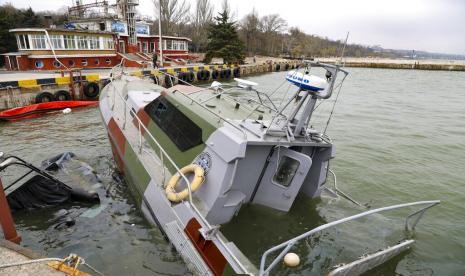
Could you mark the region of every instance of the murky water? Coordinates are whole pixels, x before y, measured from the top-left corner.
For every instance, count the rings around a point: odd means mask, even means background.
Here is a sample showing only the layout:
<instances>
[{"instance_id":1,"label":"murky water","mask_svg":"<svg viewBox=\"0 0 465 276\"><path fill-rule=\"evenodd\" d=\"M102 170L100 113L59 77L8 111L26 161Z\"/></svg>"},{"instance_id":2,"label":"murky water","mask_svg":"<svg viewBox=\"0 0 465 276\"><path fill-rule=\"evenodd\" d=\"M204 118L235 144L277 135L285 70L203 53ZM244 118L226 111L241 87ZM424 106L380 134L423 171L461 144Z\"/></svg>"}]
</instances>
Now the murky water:
<instances>
[{"instance_id":1,"label":"murky water","mask_svg":"<svg viewBox=\"0 0 465 276\"><path fill-rule=\"evenodd\" d=\"M375 207L421 200L440 199L443 203L427 212L418 226L414 236L417 241L412 250L388 263L375 272L379 275L465 275L465 124L465 73L405 70L361 69L349 68L350 74L341 92L328 132L337 147L337 155L331 164L338 177L338 186L359 201ZM35 163L65 151L72 151L98 171L104 183L98 190L104 209L93 218L80 216L90 207L80 206L67 206L68 214L64 215L60 208L16 215L15 219L23 239L23 245L51 256L64 256L71 252L77 253L107 275L185 275L187 270L181 259L159 231L150 227L141 215L124 184L117 184L112 177L113 162L105 131L96 108L75 111L68 115L57 114L25 121L0 125L0 150L21 156ZM303 274L320 275L328 271L335 263L353 261L360 255L397 242L405 237L402 221L408 211L396 211L351 223L323 233L298 245L296 251L301 255ZM234 222L227 226L228 231L258 231L262 234L258 240L245 235L237 240L238 246L246 251L266 250L272 245L299 233L295 229L311 228L365 210L343 199L336 200L324 196L317 200L298 199L288 216L256 205L240 211L242 223ZM284 73L272 73L265 75L247 78L260 83L261 90L273 89L282 83ZM329 101L318 108L315 126L323 128L333 102ZM281 223L278 230L275 224L261 225L263 215L273 216ZM75 218L76 224L70 228L62 224L65 217ZM288 88L286 83L275 96L279 101ZM296 274L291 270L280 270L280 274ZM107 186L111 184L109 196L104 196ZM261 256L256 254L251 257L257 262Z\"/></svg>"}]
</instances>

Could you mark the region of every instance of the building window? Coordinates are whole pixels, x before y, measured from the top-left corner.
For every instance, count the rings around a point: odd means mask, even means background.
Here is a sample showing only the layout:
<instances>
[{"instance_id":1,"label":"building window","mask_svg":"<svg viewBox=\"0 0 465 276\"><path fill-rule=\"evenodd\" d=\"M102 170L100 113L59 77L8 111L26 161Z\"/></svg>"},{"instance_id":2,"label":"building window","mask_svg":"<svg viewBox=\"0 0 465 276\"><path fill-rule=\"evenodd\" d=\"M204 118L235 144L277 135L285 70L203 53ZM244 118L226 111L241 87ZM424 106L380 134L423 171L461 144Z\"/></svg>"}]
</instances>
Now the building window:
<instances>
[{"instance_id":1,"label":"building window","mask_svg":"<svg viewBox=\"0 0 465 276\"><path fill-rule=\"evenodd\" d=\"M75 65L75 64L74 60L69 60L68 62L69 66L74 67Z\"/></svg>"},{"instance_id":2,"label":"building window","mask_svg":"<svg viewBox=\"0 0 465 276\"><path fill-rule=\"evenodd\" d=\"M88 63L87 59L82 59L81 62L82 67L83 66L87 66L88 64Z\"/></svg>"},{"instance_id":3,"label":"building window","mask_svg":"<svg viewBox=\"0 0 465 276\"><path fill-rule=\"evenodd\" d=\"M76 45L75 36L71 35L64 35L64 48L67 49L76 49Z\"/></svg>"},{"instance_id":4,"label":"building window","mask_svg":"<svg viewBox=\"0 0 465 276\"><path fill-rule=\"evenodd\" d=\"M104 45L104 49L114 50L114 46L113 39L108 37L104 37L103 40Z\"/></svg>"},{"instance_id":5,"label":"building window","mask_svg":"<svg viewBox=\"0 0 465 276\"><path fill-rule=\"evenodd\" d=\"M173 40L172 43L172 49L175 50L183 50L183 51L187 50L187 46L185 41L177 41Z\"/></svg>"},{"instance_id":6,"label":"building window","mask_svg":"<svg viewBox=\"0 0 465 276\"><path fill-rule=\"evenodd\" d=\"M171 50L172 48L172 40L164 40L164 50Z\"/></svg>"},{"instance_id":7,"label":"building window","mask_svg":"<svg viewBox=\"0 0 465 276\"><path fill-rule=\"evenodd\" d=\"M30 47L28 35L19 35L17 36L18 44L18 48L21 49L30 49Z\"/></svg>"},{"instance_id":8,"label":"building window","mask_svg":"<svg viewBox=\"0 0 465 276\"><path fill-rule=\"evenodd\" d=\"M107 58L105 61L107 65L111 65L111 59Z\"/></svg>"},{"instance_id":9,"label":"building window","mask_svg":"<svg viewBox=\"0 0 465 276\"><path fill-rule=\"evenodd\" d=\"M88 45L88 41L87 36L77 36L77 48L80 49L89 49Z\"/></svg>"},{"instance_id":10,"label":"building window","mask_svg":"<svg viewBox=\"0 0 465 276\"><path fill-rule=\"evenodd\" d=\"M94 60L94 65L97 65L98 67L99 63L99 59L97 58L95 59Z\"/></svg>"},{"instance_id":11,"label":"building window","mask_svg":"<svg viewBox=\"0 0 465 276\"><path fill-rule=\"evenodd\" d=\"M155 43L154 42L150 42L149 48L149 52L151 53L155 51Z\"/></svg>"},{"instance_id":12,"label":"building window","mask_svg":"<svg viewBox=\"0 0 465 276\"><path fill-rule=\"evenodd\" d=\"M92 37L89 37L89 43L90 49L100 49L100 47L99 38L94 36L90 36Z\"/></svg>"},{"instance_id":13,"label":"building window","mask_svg":"<svg viewBox=\"0 0 465 276\"><path fill-rule=\"evenodd\" d=\"M35 63L35 67L38 69L40 69L44 67L44 64L42 60L36 60Z\"/></svg>"},{"instance_id":14,"label":"building window","mask_svg":"<svg viewBox=\"0 0 465 276\"><path fill-rule=\"evenodd\" d=\"M148 51L148 42L143 42L142 45L142 52L147 53Z\"/></svg>"},{"instance_id":15,"label":"building window","mask_svg":"<svg viewBox=\"0 0 465 276\"><path fill-rule=\"evenodd\" d=\"M52 45L54 49L62 49L64 48L63 43L62 36L60 35L50 35L50 40Z\"/></svg>"},{"instance_id":16,"label":"building window","mask_svg":"<svg viewBox=\"0 0 465 276\"><path fill-rule=\"evenodd\" d=\"M198 145L202 144L202 129L199 127L164 97L159 97L146 106L144 109L152 119L166 134L169 138L177 147L182 152L186 151Z\"/></svg>"},{"instance_id":17,"label":"building window","mask_svg":"<svg viewBox=\"0 0 465 276\"><path fill-rule=\"evenodd\" d=\"M46 45L45 35L40 35L34 34L32 35L31 36L32 48L35 49L45 49L47 48Z\"/></svg>"},{"instance_id":18,"label":"building window","mask_svg":"<svg viewBox=\"0 0 465 276\"><path fill-rule=\"evenodd\" d=\"M56 60L53 61L53 66L56 68L60 68L61 66L60 62L59 62Z\"/></svg>"}]
</instances>

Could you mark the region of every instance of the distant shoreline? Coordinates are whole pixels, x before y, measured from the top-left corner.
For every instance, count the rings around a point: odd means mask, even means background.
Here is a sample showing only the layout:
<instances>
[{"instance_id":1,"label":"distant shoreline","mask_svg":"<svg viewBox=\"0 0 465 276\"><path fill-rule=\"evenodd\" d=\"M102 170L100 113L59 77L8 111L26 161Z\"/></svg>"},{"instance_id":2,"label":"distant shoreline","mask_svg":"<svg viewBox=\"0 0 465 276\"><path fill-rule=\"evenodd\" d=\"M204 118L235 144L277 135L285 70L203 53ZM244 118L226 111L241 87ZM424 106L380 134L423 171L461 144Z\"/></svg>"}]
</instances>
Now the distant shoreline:
<instances>
[{"instance_id":1,"label":"distant shoreline","mask_svg":"<svg viewBox=\"0 0 465 276\"><path fill-rule=\"evenodd\" d=\"M363 58L347 57L342 60L345 66L350 67L375 68L398 69L406 69L429 70L454 71L465 71L465 60L452 60L430 59L401 59L379 58ZM339 58L315 58L315 60L326 63L336 63L336 61L339 61Z\"/></svg>"}]
</instances>

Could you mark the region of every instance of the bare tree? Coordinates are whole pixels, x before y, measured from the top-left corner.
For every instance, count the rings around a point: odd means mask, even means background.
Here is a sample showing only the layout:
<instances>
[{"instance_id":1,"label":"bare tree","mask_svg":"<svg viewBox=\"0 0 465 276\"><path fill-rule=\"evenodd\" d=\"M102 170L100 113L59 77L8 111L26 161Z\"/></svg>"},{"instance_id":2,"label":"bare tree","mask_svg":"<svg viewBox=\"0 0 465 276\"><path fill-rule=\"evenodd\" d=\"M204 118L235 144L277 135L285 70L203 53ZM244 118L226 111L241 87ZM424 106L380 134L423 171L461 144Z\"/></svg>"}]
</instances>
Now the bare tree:
<instances>
[{"instance_id":1,"label":"bare tree","mask_svg":"<svg viewBox=\"0 0 465 276\"><path fill-rule=\"evenodd\" d=\"M251 13L247 14L242 20L240 25L243 37L245 41L247 54L249 55L255 55L257 52L261 26L260 27L260 22L258 14L254 8Z\"/></svg>"},{"instance_id":2,"label":"bare tree","mask_svg":"<svg viewBox=\"0 0 465 276\"><path fill-rule=\"evenodd\" d=\"M180 30L180 25L186 24L190 19L189 13L190 9L190 4L184 0L152 0L154 4L157 17L160 13L161 8L161 12L162 30L163 34L174 35Z\"/></svg>"},{"instance_id":3,"label":"bare tree","mask_svg":"<svg viewBox=\"0 0 465 276\"><path fill-rule=\"evenodd\" d=\"M213 16L213 7L209 0L197 0L196 2L195 9L193 17L193 27L192 38L196 53L201 49L203 49L207 43L208 31L208 27L211 22L212 24Z\"/></svg>"},{"instance_id":4,"label":"bare tree","mask_svg":"<svg viewBox=\"0 0 465 276\"><path fill-rule=\"evenodd\" d=\"M279 41L280 37L279 34L285 30L287 26L287 22L283 19L277 14L267 15L262 17L260 21L260 25L263 33L264 39L266 42L264 46L267 52L272 54L276 53L279 48L278 44L283 43Z\"/></svg>"}]
</instances>

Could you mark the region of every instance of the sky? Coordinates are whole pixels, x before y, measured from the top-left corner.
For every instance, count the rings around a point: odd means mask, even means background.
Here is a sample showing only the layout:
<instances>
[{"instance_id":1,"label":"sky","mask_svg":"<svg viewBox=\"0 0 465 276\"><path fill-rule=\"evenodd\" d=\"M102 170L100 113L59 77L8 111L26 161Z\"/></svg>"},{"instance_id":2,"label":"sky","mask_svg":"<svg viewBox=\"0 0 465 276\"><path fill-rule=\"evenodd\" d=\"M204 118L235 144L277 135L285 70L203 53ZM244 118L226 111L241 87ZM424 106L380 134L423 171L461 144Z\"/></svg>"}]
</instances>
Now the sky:
<instances>
[{"instance_id":1,"label":"sky","mask_svg":"<svg viewBox=\"0 0 465 276\"><path fill-rule=\"evenodd\" d=\"M260 16L277 13L288 22L288 26L295 26L307 33L334 39L344 39L347 33L350 32L349 43L355 43L369 46L378 45L384 48L416 50L422 50L432 52L459 54L465 55L465 0L334 0L330 1L300 0L275 1L271 0L229 0L232 10L237 14L239 19L251 12L254 7ZM30 6L35 10L55 10L72 4L73 0L49 0L45 1L21 0L0 0L0 5L9 2L19 8L26 8ZM152 0L139 0L139 11L145 15L154 16L154 11ZM222 0L210 0L218 11L221 6ZM96 0L83 0L85 4ZM193 5L196 0L186 0ZM109 0L110 4L116 0Z\"/></svg>"}]
</instances>

